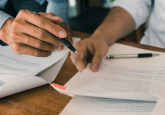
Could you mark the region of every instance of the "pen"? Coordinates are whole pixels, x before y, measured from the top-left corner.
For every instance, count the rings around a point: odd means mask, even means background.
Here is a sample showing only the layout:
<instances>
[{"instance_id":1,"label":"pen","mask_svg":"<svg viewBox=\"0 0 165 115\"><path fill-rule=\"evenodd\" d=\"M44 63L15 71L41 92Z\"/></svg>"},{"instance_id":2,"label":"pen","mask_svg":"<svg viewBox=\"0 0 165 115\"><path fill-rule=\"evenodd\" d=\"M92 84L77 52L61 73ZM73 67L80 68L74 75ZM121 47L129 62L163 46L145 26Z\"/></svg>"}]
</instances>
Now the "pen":
<instances>
[{"instance_id":1,"label":"pen","mask_svg":"<svg viewBox=\"0 0 165 115\"><path fill-rule=\"evenodd\" d=\"M62 43L72 51L76 53L77 55L78 53L71 43L65 38L59 38L57 37Z\"/></svg>"},{"instance_id":2,"label":"pen","mask_svg":"<svg viewBox=\"0 0 165 115\"><path fill-rule=\"evenodd\" d=\"M127 58L140 58L151 57L161 55L159 54L145 53L141 53L139 54L118 54L106 56L106 59L114 59Z\"/></svg>"},{"instance_id":3,"label":"pen","mask_svg":"<svg viewBox=\"0 0 165 115\"><path fill-rule=\"evenodd\" d=\"M76 53L77 55L78 53L71 43L65 38L61 38L63 39L57 37L62 43L72 51ZM36 14L40 16L42 15L38 14ZM33 13L35 13L34 11Z\"/></svg>"}]
</instances>

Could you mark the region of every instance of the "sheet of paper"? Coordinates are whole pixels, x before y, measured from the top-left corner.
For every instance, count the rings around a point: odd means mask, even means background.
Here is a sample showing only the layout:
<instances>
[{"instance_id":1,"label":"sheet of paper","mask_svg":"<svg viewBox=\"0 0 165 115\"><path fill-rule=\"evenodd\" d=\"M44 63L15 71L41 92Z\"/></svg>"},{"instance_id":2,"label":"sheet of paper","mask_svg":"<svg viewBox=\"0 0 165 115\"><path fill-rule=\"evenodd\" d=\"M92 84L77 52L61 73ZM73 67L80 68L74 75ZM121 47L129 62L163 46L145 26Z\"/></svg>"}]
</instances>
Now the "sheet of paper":
<instances>
[{"instance_id":1,"label":"sheet of paper","mask_svg":"<svg viewBox=\"0 0 165 115\"><path fill-rule=\"evenodd\" d=\"M110 46L109 47L108 51L106 55L106 56L112 54L129 54L146 53L157 53L161 55L149 58L133 58L117 59L108 59L106 60L116 65L122 66L125 67L157 67L164 66L165 64L165 59L164 61L165 55L165 53L161 52L152 51L150 50L146 50L130 46L117 43L115 43Z\"/></svg>"},{"instance_id":2,"label":"sheet of paper","mask_svg":"<svg viewBox=\"0 0 165 115\"><path fill-rule=\"evenodd\" d=\"M164 97L160 96L159 95L157 102L157 103L154 110L153 111L151 115L165 115L165 107L164 109L165 105L165 97L163 96Z\"/></svg>"},{"instance_id":3,"label":"sheet of paper","mask_svg":"<svg viewBox=\"0 0 165 115\"><path fill-rule=\"evenodd\" d=\"M25 77L35 76L37 74L43 70L47 68L57 62L65 56L69 51L69 49L65 47L64 48L62 51L56 51L50 56L45 58L40 57L36 57L27 55L18 55L16 54L11 50L10 46L6 46L4 47L0 46L0 80L7 81L9 81L19 79ZM73 40L74 42L74 39Z\"/></svg>"},{"instance_id":4,"label":"sheet of paper","mask_svg":"<svg viewBox=\"0 0 165 115\"><path fill-rule=\"evenodd\" d=\"M6 82L0 81L0 91L1 89L5 83Z\"/></svg>"},{"instance_id":5,"label":"sheet of paper","mask_svg":"<svg viewBox=\"0 0 165 115\"><path fill-rule=\"evenodd\" d=\"M62 59L59 59L59 61L50 67L46 69L39 74L38 75L40 76L30 76L30 75L26 77L25 76L21 77L18 77L16 80L16 77L10 76L9 79L5 79L1 80L6 76L1 76L0 74L0 98L13 94L23 91L40 86L48 83L49 82L53 82L60 70L68 55L68 53L66 53ZM73 41L73 43L80 40L80 38L75 38L74 36ZM0 73L3 73L2 69L0 69ZM45 60L41 60L43 61L48 62ZM56 56L54 55L53 55L54 57ZM0 62L1 64L1 60Z\"/></svg>"},{"instance_id":6,"label":"sheet of paper","mask_svg":"<svg viewBox=\"0 0 165 115\"><path fill-rule=\"evenodd\" d=\"M79 96L75 96L68 104L60 114L61 115L151 115L153 110L155 109L156 102L150 101L146 101L128 100L119 99L105 98L91 97ZM157 115L159 115L158 113Z\"/></svg>"},{"instance_id":7,"label":"sheet of paper","mask_svg":"<svg viewBox=\"0 0 165 115\"><path fill-rule=\"evenodd\" d=\"M79 96L75 96L68 104L64 109L60 115L111 115L109 114L116 115L164 115L165 111L164 107L165 105L165 99L158 96L158 100L156 104L156 102L145 101L125 100L119 99L105 98L91 97ZM157 53L161 54L160 56L149 58L142 58L140 59L136 58L124 59L120 59L106 60L113 64L125 67L150 67L160 67L165 65L165 61L163 61L165 57L165 53L151 51L137 48L129 46L116 43L109 47L109 51L108 51L107 55L114 54L127 54L146 53ZM80 72L79 72L70 80L65 85L65 87L67 87L79 76Z\"/></svg>"},{"instance_id":8,"label":"sheet of paper","mask_svg":"<svg viewBox=\"0 0 165 115\"><path fill-rule=\"evenodd\" d=\"M60 70L68 55L68 54L65 56L59 61L55 64L50 67L42 72L42 73L38 74L41 76L36 76L25 78L20 79L6 82L2 82L3 86L3 87L0 88L0 98L13 94L24 91L30 89L46 84L48 84L48 82L53 82L55 79Z\"/></svg>"},{"instance_id":9,"label":"sheet of paper","mask_svg":"<svg viewBox=\"0 0 165 115\"><path fill-rule=\"evenodd\" d=\"M65 47L64 50L60 51L56 51L50 56L45 58L29 56L30 55L18 55L13 52L10 47L11 46L8 46L4 47L0 47L0 79L3 80L9 81L12 80L21 79L19 78L34 76L41 71L48 67L57 62L69 52L69 49Z\"/></svg>"},{"instance_id":10,"label":"sheet of paper","mask_svg":"<svg viewBox=\"0 0 165 115\"><path fill-rule=\"evenodd\" d=\"M106 59L107 61L116 65L122 66L125 67L144 67L142 68L147 67L160 67L165 65L165 61L163 61L165 58L165 53L153 51L147 50L142 49L130 46L117 43L112 44L114 45L109 46L108 52L105 57L108 55L113 54L129 54L146 53L157 53L161 55L155 57L149 58L137 58L121 59ZM73 77L73 78L66 83L65 87L69 87L67 86L72 83L75 79L76 78L79 76L77 75L81 73L80 72L78 73L74 76Z\"/></svg>"},{"instance_id":11,"label":"sheet of paper","mask_svg":"<svg viewBox=\"0 0 165 115\"><path fill-rule=\"evenodd\" d=\"M74 81L64 90L60 90L60 92L68 94L78 95L91 96L101 97L116 98L125 99L142 100L146 100L151 101L156 100L156 97L152 96L151 95L151 94L156 95L164 95L165 93L165 85L164 81L165 77L165 69L164 67L156 68L129 68L117 66L110 63L107 63L104 59L98 72L95 72L97 73L91 71L89 65ZM120 94L122 94L122 97L120 97Z\"/></svg>"}]
</instances>

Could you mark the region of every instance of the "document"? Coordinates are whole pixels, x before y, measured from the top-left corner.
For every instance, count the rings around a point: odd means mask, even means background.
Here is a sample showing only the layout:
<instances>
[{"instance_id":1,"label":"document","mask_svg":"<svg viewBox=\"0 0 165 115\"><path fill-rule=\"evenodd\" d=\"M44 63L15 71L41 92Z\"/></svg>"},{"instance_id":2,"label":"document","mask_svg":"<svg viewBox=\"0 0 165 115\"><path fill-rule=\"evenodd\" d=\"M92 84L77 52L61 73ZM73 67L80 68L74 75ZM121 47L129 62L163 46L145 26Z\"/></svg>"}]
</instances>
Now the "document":
<instances>
[{"instance_id":1,"label":"document","mask_svg":"<svg viewBox=\"0 0 165 115\"><path fill-rule=\"evenodd\" d=\"M156 98L151 95L164 95L165 93L165 67L149 68L134 68L122 67L114 65L103 60L103 61L98 72L92 72L90 69L90 65L88 65L86 69L64 90L56 88L59 91L66 94L80 95L87 96L99 97L112 98L129 99L138 100L142 100L155 101ZM122 94L122 97L119 96ZM129 97L127 96L130 95Z\"/></svg>"},{"instance_id":2,"label":"document","mask_svg":"<svg viewBox=\"0 0 165 115\"><path fill-rule=\"evenodd\" d=\"M19 55L14 53L10 47L11 46L6 46L4 47L0 46L0 80L7 81L9 81L19 79L26 77L26 78L29 77L37 75L38 73L52 65L57 62L65 56L69 51L69 49L65 47L64 48L62 51L56 51L50 56L45 58L40 57L36 57L27 55Z\"/></svg>"},{"instance_id":3,"label":"document","mask_svg":"<svg viewBox=\"0 0 165 115\"><path fill-rule=\"evenodd\" d=\"M160 95L155 98L150 97L154 97L149 94L152 93L162 92L164 91L162 87L159 87L159 84L162 84L164 80L164 72L162 71L162 67L164 71L164 69L165 61L163 61L165 57L165 53L158 52L146 50L129 46L116 43L114 43L114 44L110 46L107 54L105 55L116 54L125 54L148 53L157 53L161 55L159 56L158 56L150 58L142 58L120 59L108 59L106 63L110 62L113 68L114 65L113 73L111 73L110 69L108 73L113 74L111 76L106 75L107 76L105 80L104 79L102 83L98 82L100 81L96 82L101 84L96 84L96 86L99 86L94 89L95 85L89 90L92 91L99 91L103 88L105 90L107 89L113 91L113 90L118 91L123 91L125 90L122 89L127 89L124 91L126 91L139 92L143 91L143 94L148 91L149 95L148 96L150 99L147 99L147 97L147 96L142 97L143 101L139 99L139 93L136 95L132 95L132 93L127 92L127 96L123 93L118 93L111 98L105 98L93 96L85 96L75 95L73 98L64 109L60 114L61 115L117 115L164 115L165 111L164 106L165 108L165 104L164 93L161 93L161 97ZM70 81L65 84L64 88L66 88L65 90L78 78L82 73L78 72ZM88 80L90 80L91 84L95 83L95 79L99 78L95 74L94 76L88 76L92 79L89 78ZM120 69L125 67L125 71L121 70L123 71L114 72L115 69ZM138 73L139 68L141 70L143 69L143 74L142 71L141 71L142 75L146 74L144 75L146 76L138 76L140 72L140 70ZM86 82L82 87L90 84L87 80L85 77ZM132 70L136 69L136 71L129 72L127 71L126 73L126 69ZM159 72L156 72L158 76L154 78L155 72L156 71L158 70ZM138 81L138 83L137 83L133 81L132 85L131 83L133 79ZM67 93L62 90L58 88L58 89L64 93ZM117 88L112 90L111 86ZM114 75L118 77L113 77L113 79L110 78ZM123 76L119 81L119 76ZM153 80L156 84L152 86L153 82ZM147 88L148 84L151 88ZM143 82L146 82L146 84L145 86ZM138 98L139 100L132 100L135 99ZM148 82L152 83L150 85L147 82ZM152 77L151 73L154 73ZM125 87L127 86L127 83L129 87ZM104 77L102 76L100 75L100 77ZM99 90L96 88L100 88ZM155 82L154 80L156 78ZM94 78L93 80L92 77ZM117 80L115 79L118 78ZM125 79L128 78L130 79ZM127 81L130 80L129 82ZM106 83L106 88L105 86ZM118 84L117 86L115 85ZM98 87L101 86L103 87ZM144 91L143 89L144 86ZM126 99L121 99L124 98Z\"/></svg>"},{"instance_id":4,"label":"document","mask_svg":"<svg viewBox=\"0 0 165 115\"><path fill-rule=\"evenodd\" d=\"M61 115L151 115L156 106L156 102L152 101L146 101L128 100L121 99L105 98L93 97L79 96L75 96L64 109L60 114Z\"/></svg>"},{"instance_id":5,"label":"document","mask_svg":"<svg viewBox=\"0 0 165 115\"><path fill-rule=\"evenodd\" d=\"M46 84L49 82L53 82L61 68L67 57L69 53L69 49L65 47L64 48L62 51L56 51L50 56L45 58L29 56L30 55L18 55L13 52L9 46L4 47L0 46L0 98L23 91L36 87ZM80 38L73 38L73 43L80 40Z\"/></svg>"}]
</instances>

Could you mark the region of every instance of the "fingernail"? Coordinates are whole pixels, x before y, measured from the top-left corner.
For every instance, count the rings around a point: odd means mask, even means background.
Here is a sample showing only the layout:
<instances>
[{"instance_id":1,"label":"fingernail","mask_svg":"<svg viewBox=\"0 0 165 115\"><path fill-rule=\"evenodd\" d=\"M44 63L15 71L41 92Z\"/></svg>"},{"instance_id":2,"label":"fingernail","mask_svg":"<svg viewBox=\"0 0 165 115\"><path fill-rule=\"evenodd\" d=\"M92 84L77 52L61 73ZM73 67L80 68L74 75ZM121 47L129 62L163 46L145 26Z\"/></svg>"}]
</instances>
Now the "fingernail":
<instances>
[{"instance_id":1,"label":"fingernail","mask_svg":"<svg viewBox=\"0 0 165 115\"><path fill-rule=\"evenodd\" d=\"M91 70L95 72L98 71L99 67L97 64L92 64L91 66Z\"/></svg>"},{"instance_id":2,"label":"fingernail","mask_svg":"<svg viewBox=\"0 0 165 115\"><path fill-rule=\"evenodd\" d=\"M60 38L62 38L66 37L66 33L63 31L59 31L58 35L59 35Z\"/></svg>"}]
</instances>

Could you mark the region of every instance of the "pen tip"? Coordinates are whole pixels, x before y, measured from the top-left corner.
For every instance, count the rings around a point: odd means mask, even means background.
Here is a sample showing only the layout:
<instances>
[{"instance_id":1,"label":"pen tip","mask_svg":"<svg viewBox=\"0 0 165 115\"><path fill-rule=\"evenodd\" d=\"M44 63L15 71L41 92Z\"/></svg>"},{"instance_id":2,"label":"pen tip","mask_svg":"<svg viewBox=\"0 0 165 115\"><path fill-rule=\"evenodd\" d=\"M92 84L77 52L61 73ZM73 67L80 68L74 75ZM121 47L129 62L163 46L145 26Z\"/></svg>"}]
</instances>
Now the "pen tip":
<instances>
[{"instance_id":1,"label":"pen tip","mask_svg":"<svg viewBox=\"0 0 165 115\"><path fill-rule=\"evenodd\" d=\"M161 54L153 54L153 56L159 56Z\"/></svg>"},{"instance_id":2,"label":"pen tip","mask_svg":"<svg viewBox=\"0 0 165 115\"><path fill-rule=\"evenodd\" d=\"M49 84L51 85L50 81Z\"/></svg>"},{"instance_id":3,"label":"pen tip","mask_svg":"<svg viewBox=\"0 0 165 115\"><path fill-rule=\"evenodd\" d=\"M76 51L75 52L76 54L80 54Z\"/></svg>"}]
</instances>

